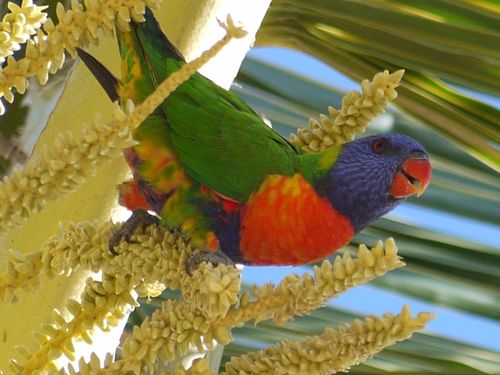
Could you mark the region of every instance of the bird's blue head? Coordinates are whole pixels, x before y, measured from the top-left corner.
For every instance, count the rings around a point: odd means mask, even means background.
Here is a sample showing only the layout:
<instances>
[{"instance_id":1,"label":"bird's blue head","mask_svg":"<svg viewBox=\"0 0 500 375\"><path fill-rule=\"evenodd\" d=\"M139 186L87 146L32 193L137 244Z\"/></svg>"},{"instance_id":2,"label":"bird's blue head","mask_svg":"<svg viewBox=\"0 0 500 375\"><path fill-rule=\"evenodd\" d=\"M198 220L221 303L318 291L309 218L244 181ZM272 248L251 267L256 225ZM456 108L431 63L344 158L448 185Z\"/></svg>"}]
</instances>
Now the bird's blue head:
<instances>
[{"instance_id":1,"label":"bird's blue head","mask_svg":"<svg viewBox=\"0 0 500 375\"><path fill-rule=\"evenodd\" d=\"M356 232L394 208L406 198L415 194L419 197L424 191L431 179L431 167L428 154L422 145L408 136L393 134L371 136L355 140L344 145L334 165L330 170L327 176L322 179L317 186L318 192L327 197L335 209L341 214L349 218Z\"/></svg>"}]
</instances>

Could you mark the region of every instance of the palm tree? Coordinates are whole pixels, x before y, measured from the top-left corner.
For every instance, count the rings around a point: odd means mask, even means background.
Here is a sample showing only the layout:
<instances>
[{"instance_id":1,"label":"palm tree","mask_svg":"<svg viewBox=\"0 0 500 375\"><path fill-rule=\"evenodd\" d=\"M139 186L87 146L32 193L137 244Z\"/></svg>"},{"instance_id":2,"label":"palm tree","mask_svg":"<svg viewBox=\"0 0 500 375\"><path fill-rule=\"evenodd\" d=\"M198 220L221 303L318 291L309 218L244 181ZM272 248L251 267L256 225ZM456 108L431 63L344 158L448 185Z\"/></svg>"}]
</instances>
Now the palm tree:
<instances>
[{"instance_id":1,"label":"palm tree","mask_svg":"<svg viewBox=\"0 0 500 375\"><path fill-rule=\"evenodd\" d=\"M500 8L492 2L440 1L429 2L368 0L362 1L274 0L257 35L256 47L285 47L312 55L357 82L384 69L395 70L402 68L406 70L395 106L388 114L393 132L408 134L422 142L431 154L434 172L432 184L423 197L410 203L409 208L433 209L437 218L449 214L465 219L473 219L485 224L496 225L500 220L500 151L500 113L497 108L476 99L482 97L491 98L499 93ZM354 242L372 243L377 239L392 236L396 238L407 265L404 269L392 272L371 284L425 301L496 321L500 318L499 297L500 273L498 267L500 255L497 247L453 236L445 229L429 229L429 225L415 225L402 218L390 217L378 221L360 234ZM244 62L236 79L239 84L233 89L256 109L264 114L283 135L294 133L297 127L304 127L310 117L317 118L330 104L340 108L342 92L249 54ZM385 350L372 360L351 369L352 373L412 372L453 373L492 373L500 371L498 354L493 351L427 332ZM233 356L260 349L281 339L298 339L326 325L335 325L352 319L357 315L332 305L281 327L267 322L235 330L235 341L225 348L222 362ZM368 131L381 131L376 122ZM463 220L463 231L467 231L467 221Z\"/></svg>"},{"instance_id":2,"label":"palm tree","mask_svg":"<svg viewBox=\"0 0 500 375\"><path fill-rule=\"evenodd\" d=\"M357 82L385 69L394 71L403 67L406 71L394 109L389 110L385 118L394 132L405 133L421 141L430 152L434 170L433 182L424 196L406 206L411 213L431 208L436 217L450 214L464 220L476 220L485 225L497 225L500 220L500 151L500 118L498 109L477 99L499 94L500 82L500 9L496 2L487 0L461 1L314 0L274 0L257 35L256 46L285 47L301 51L320 59L336 70ZM372 244L375 240L392 236L396 238L402 255L408 265L373 282L376 287L484 318L497 323L500 318L500 271L500 253L494 242L466 240L451 234L445 228L431 229L428 224L416 225L400 217L388 216L361 232L352 245L362 242ZM325 111L328 105L340 106L342 92L250 55L244 62L236 80L241 85L234 88L246 101L272 121L275 129L286 135L307 124L307 119ZM500 373L500 356L495 351L426 332L386 350L370 361L352 369L353 373L413 372L456 373ZM319 328L352 320L357 314L330 304L309 316L298 318L283 327L264 322L257 326L246 326L234 331L235 340L222 351L222 363L231 356L259 349L282 339L299 339L305 335L317 333ZM150 304L144 304L130 317L129 326L137 324L162 301L158 299ZM93 180L89 189L98 189L104 178L110 186L120 177L109 178L106 173L122 166L115 163ZM18 120L27 114L17 97L7 113ZM0 130L9 140L13 132L5 132L7 120L1 118ZM384 131L381 122L373 124L369 131ZM58 121L76 116L72 113L60 115ZM0 152L0 169L8 163ZM41 110L33 101L29 110ZM67 97L62 105L69 106ZM75 107L78 114L85 112Z\"/></svg>"}]
</instances>

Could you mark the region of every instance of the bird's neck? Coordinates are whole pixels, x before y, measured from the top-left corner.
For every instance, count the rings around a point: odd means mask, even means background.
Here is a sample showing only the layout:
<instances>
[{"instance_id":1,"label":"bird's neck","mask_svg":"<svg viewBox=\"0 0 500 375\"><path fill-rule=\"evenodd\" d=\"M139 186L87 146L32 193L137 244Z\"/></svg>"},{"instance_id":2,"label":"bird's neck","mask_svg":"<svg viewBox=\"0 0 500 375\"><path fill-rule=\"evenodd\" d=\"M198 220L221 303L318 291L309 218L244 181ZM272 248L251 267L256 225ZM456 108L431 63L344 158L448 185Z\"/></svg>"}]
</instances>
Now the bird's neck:
<instances>
[{"instance_id":1,"label":"bird's neck","mask_svg":"<svg viewBox=\"0 0 500 375\"><path fill-rule=\"evenodd\" d=\"M390 197L388 188L392 179L391 175L384 172L377 163L370 160L359 160L358 155L355 150L346 145L338 156L331 168L316 181L314 185L318 195L326 197L334 209L349 219L356 233L369 224L397 206L402 200Z\"/></svg>"},{"instance_id":2,"label":"bird's neck","mask_svg":"<svg viewBox=\"0 0 500 375\"><path fill-rule=\"evenodd\" d=\"M298 158L298 171L311 185L315 186L315 184L326 176L336 162L343 147L343 145L339 145L328 148L329 149L318 152L300 154Z\"/></svg>"}]
</instances>

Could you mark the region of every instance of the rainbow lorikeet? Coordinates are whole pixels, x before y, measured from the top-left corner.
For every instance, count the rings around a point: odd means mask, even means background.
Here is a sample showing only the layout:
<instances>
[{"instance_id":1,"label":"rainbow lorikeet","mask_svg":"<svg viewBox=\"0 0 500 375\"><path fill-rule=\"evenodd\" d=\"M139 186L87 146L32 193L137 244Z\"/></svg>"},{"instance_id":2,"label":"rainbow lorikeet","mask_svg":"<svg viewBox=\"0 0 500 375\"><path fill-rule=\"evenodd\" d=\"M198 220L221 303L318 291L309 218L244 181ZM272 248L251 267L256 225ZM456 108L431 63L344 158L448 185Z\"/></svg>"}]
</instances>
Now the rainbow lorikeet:
<instances>
[{"instance_id":1,"label":"rainbow lorikeet","mask_svg":"<svg viewBox=\"0 0 500 375\"><path fill-rule=\"evenodd\" d=\"M168 228L179 228L204 249L221 252L233 262L254 265L299 265L322 259L349 242L358 231L396 206L409 196L422 193L430 182L431 170L428 154L417 141L402 135L382 135L366 137L316 153L303 153L266 125L256 113L235 94L220 87L197 72L165 100L162 104L135 132L136 146L125 151L126 158L134 173L134 180L121 185L121 202L131 210L146 209L155 211ZM118 38L122 61L122 77L119 81L91 56L79 50L80 56L104 87L113 100L131 100L137 104L151 94L159 83L185 63L184 58L165 36L149 9L144 23L132 23L130 32L118 32Z\"/></svg>"}]
</instances>

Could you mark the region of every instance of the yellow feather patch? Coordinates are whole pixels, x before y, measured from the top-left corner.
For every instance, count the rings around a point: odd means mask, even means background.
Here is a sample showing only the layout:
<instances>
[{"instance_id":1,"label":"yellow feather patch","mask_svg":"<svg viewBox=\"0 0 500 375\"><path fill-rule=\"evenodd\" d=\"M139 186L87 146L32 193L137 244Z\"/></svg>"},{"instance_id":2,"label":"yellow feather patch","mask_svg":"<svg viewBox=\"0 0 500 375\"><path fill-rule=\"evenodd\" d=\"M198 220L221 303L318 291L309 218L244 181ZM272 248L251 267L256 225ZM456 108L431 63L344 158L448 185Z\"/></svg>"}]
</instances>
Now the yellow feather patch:
<instances>
[{"instance_id":1,"label":"yellow feather patch","mask_svg":"<svg viewBox=\"0 0 500 375\"><path fill-rule=\"evenodd\" d=\"M282 176L278 175L271 175L266 178L266 179L261 185L257 193L258 194L262 193L269 190L269 189L278 185L282 182ZM271 190L274 191L272 188Z\"/></svg>"},{"instance_id":2,"label":"yellow feather patch","mask_svg":"<svg viewBox=\"0 0 500 375\"><path fill-rule=\"evenodd\" d=\"M119 89L119 94L121 98L134 100L135 96L135 84L143 75L140 62L140 59L134 46L133 36L129 33L125 33L122 37L123 42L123 46L128 46L122 59L121 70L121 83Z\"/></svg>"},{"instance_id":3,"label":"yellow feather patch","mask_svg":"<svg viewBox=\"0 0 500 375\"><path fill-rule=\"evenodd\" d=\"M284 183L283 182L282 192L281 190L282 195L288 195L291 197L296 197L301 194L304 185L302 177L298 174L296 174L290 178L286 179Z\"/></svg>"},{"instance_id":4,"label":"yellow feather patch","mask_svg":"<svg viewBox=\"0 0 500 375\"><path fill-rule=\"evenodd\" d=\"M333 147L329 149L326 150L321 157L319 161L319 165L321 169L325 170L330 169L337 159L340 152L341 152L342 148L341 145L340 147Z\"/></svg>"},{"instance_id":5,"label":"yellow feather patch","mask_svg":"<svg viewBox=\"0 0 500 375\"><path fill-rule=\"evenodd\" d=\"M142 161L140 168L140 173L152 186L156 191L166 193L171 191L181 186L187 186L188 182L181 166L172 152L163 145L156 144L154 140L144 139L135 148L140 160Z\"/></svg>"},{"instance_id":6,"label":"yellow feather patch","mask_svg":"<svg viewBox=\"0 0 500 375\"><path fill-rule=\"evenodd\" d=\"M275 202L278 196L277 192L275 191L277 190L273 190L268 193L269 195L269 203L272 204Z\"/></svg>"}]
</instances>

